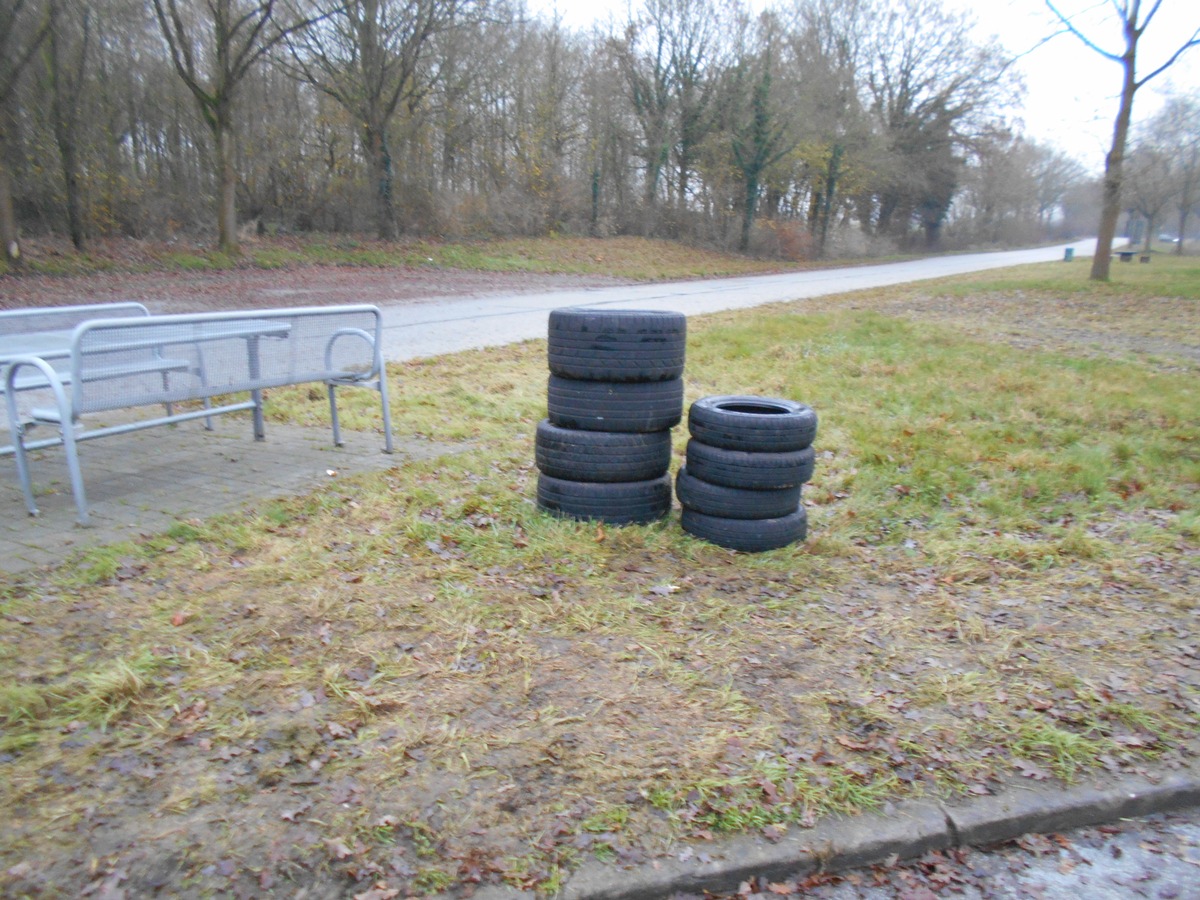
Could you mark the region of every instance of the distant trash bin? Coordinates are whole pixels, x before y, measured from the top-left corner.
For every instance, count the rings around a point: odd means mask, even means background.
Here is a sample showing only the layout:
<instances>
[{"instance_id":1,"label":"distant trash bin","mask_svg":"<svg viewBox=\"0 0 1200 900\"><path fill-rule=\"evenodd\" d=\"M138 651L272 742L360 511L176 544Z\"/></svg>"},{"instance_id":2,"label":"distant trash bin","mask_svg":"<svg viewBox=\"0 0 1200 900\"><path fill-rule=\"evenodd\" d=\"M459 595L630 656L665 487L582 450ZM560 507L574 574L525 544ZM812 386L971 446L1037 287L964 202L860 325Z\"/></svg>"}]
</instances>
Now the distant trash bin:
<instances>
[{"instance_id":1,"label":"distant trash bin","mask_svg":"<svg viewBox=\"0 0 1200 900\"><path fill-rule=\"evenodd\" d=\"M1074 247L1067 247L1064 251L1064 261L1069 262L1073 261L1074 255Z\"/></svg>"}]
</instances>

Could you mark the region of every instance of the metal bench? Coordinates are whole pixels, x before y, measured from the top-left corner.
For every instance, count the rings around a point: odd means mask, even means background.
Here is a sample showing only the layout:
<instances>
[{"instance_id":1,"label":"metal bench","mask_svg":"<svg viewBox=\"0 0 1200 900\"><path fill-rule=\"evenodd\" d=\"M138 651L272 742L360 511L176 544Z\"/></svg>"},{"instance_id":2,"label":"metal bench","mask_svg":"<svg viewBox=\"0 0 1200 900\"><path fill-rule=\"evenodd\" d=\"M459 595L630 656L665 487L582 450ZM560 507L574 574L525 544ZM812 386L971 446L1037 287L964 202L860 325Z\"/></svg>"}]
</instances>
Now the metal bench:
<instances>
[{"instance_id":1,"label":"metal bench","mask_svg":"<svg viewBox=\"0 0 1200 900\"><path fill-rule=\"evenodd\" d=\"M5 380L5 397L20 483L30 515L37 515L26 451L63 445L80 524L88 524L86 497L77 452L78 442L164 425L206 418L211 429L211 416L250 410L255 439L264 439L263 391L271 388L319 381L327 385L335 446L342 444L336 400L337 386L368 386L380 392L386 452L393 452L389 403L381 346L381 313L375 306L339 306L273 310L99 319L78 324L71 333L61 375L52 362L33 354L9 358ZM85 415L164 405L166 414L84 430L81 420ZM47 402L21 413L14 398L20 383L43 380ZM58 435L31 442L28 432L40 426L56 426Z\"/></svg>"},{"instance_id":2,"label":"metal bench","mask_svg":"<svg viewBox=\"0 0 1200 900\"><path fill-rule=\"evenodd\" d=\"M115 302L109 303L9 310L0 310L0 393L8 389L4 375L9 357L35 355L47 361L60 360L67 356L69 334L80 323L102 317L126 317L149 316L149 311L143 304L135 302ZM45 378L40 373L27 375L14 381L14 390L30 390L49 387ZM67 380L70 374L56 364L60 379Z\"/></svg>"}]
</instances>

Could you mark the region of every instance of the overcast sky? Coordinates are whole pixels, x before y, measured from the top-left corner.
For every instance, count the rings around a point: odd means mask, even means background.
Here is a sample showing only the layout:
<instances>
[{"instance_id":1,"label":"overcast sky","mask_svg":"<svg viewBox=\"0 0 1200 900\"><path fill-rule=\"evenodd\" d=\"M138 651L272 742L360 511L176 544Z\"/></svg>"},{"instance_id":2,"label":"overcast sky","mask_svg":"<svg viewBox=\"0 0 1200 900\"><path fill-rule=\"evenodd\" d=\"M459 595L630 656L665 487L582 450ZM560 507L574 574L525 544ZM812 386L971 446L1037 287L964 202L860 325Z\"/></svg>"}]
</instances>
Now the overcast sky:
<instances>
[{"instance_id":1,"label":"overcast sky","mask_svg":"<svg viewBox=\"0 0 1200 900\"><path fill-rule=\"evenodd\" d=\"M1121 66L1100 56L1070 34L1063 34L1038 47L1039 41L1058 30L1044 0L943 0L947 7L967 10L976 18L981 41L995 35L1010 52L1023 55L1018 64L1027 88L1024 110L1013 111L1022 118L1027 136L1052 144L1069 153L1095 173L1101 172L1110 143L1122 77ZM1160 65L1200 24L1200 3L1195 0L1165 0L1139 45L1139 78ZM1189 51L1182 61L1140 90L1135 103L1135 121L1148 117L1160 107L1162 93L1172 86L1177 93L1200 95L1200 46ZM1067 14L1078 14L1083 31L1112 53L1123 51L1121 29L1110 4L1101 0L1061 0L1057 6ZM528 0L531 11L549 13L556 5L567 27L580 28L613 14L623 16L628 0ZM766 7L766 0L749 0L754 8Z\"/></svg>"}]
</instances>

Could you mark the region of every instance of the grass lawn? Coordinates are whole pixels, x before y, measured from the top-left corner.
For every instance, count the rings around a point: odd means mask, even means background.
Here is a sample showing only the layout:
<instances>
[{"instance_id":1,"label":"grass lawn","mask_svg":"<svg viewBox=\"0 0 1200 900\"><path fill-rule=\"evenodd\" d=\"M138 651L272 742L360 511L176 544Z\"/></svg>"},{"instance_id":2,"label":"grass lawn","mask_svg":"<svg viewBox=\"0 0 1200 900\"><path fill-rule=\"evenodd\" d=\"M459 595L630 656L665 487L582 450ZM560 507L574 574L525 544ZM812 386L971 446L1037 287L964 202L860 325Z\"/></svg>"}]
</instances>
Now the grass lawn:
<instances>
[{"instance_id":1,"label":"grass lawn","mask_svg":"<svg viewBox=\"0 0 1200 900\"><path fill-rule=\"evenodd\" d=\"M0 583L0 797L7 819L0 845L0 892L162 889L175 895L296 890L419 894L493 880L550 892L586 857L638 863L694 840L716 854L721 833L805 828L825 815L865 812L910 795L990 795L1019 780L1077 780L1190 765L1200 747L1200 621L1200 263L1156 258L1152 266L1114 268L1114 284L1087 284L1085 265L1052 264L694 319L689 324L687 399L739 392L804 400L821 415L816 476L805 490L811 533L804 544L760 555L735 554L688 537L675 516L655 526L615 528L548 518L534 507L533 430L546 409L544 341L392 366L397 432L476 442L475 451L335 484L323 492L209 522L181 522L166 534L90 553L59 570ZM267 407L288 421L322 421L323 403L302 389L273 393ZM344 426L375 421L370 398L345 397Z\"/></svg>"}]
</instances>

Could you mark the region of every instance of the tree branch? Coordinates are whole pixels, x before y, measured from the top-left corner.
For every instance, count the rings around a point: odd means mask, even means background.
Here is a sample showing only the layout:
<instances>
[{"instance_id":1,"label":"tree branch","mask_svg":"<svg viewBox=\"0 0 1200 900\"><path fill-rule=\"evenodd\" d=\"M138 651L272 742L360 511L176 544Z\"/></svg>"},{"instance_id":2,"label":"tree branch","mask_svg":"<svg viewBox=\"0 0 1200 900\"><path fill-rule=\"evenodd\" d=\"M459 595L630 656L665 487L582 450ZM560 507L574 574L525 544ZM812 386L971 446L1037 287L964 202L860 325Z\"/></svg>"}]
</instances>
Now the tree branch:
<instances>
[{"instance_id":1,"label":"tree branch","mask_svg":"<svg viewBox=\"0 0 1200 900\"><path fill-rule=\"evenodd\" d=\"M1136 87L1139 88L1173 65L1180 57L1187 50L1200 44L1200 28L1197 28L1190 39L1177 49L1173 55L1163 64L1140 80L1136 82Z\"/></svg>"},{"instance_id":2,"label":"tree branch","mask_svg":"<svg viewBox=\"0 0 1200 900\"><path fill-rule=\"evenodd\" d=\"M1122 62L1122 56L1105 50L1094 42L1079 30L1070 19L1059 10L1051 0L1045 0L1047 6L1062 23L1070 33L1074 35L1088 47L1106 58L1118 63Z\"/></svg>"}]
</instances>

